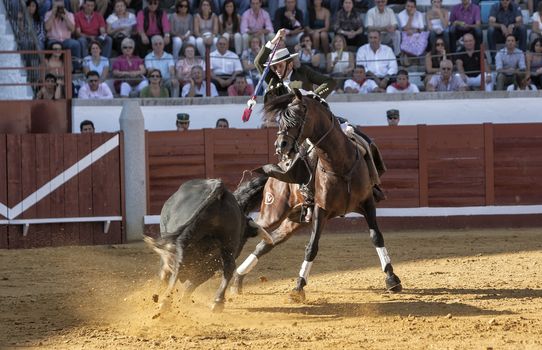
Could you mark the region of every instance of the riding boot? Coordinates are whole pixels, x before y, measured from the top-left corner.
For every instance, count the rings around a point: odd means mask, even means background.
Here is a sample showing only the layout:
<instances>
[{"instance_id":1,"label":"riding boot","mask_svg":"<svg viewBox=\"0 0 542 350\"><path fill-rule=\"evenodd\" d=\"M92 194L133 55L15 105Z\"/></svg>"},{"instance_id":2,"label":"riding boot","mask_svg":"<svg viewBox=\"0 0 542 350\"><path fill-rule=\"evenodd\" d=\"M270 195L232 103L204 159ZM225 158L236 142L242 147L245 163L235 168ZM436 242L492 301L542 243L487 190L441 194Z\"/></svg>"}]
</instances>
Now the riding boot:
<instances>
[{"instance_id":1,"label":"riding boot","mask_svg":"<svg viewBox=\"0 0 542 350\"><path fill-rule=\"evenodd\" d=\"M311 222L314 204L314 183L300 186L300 191L304 199L304 201L300 215L300 222L303 222L307 223Z\"/></svg>"},{"instance_id":2,"label":"riding boot","mask_svg":"<svg viewBox=\"0 0 542 350\"><path fill-rule=\"evenodd\" d=\"M387 198L384 192L380 186L381 185L375 184L373 187L373 196L375 200L377 203L383 200L387 199Z\"/></svg>"}]
</instances>

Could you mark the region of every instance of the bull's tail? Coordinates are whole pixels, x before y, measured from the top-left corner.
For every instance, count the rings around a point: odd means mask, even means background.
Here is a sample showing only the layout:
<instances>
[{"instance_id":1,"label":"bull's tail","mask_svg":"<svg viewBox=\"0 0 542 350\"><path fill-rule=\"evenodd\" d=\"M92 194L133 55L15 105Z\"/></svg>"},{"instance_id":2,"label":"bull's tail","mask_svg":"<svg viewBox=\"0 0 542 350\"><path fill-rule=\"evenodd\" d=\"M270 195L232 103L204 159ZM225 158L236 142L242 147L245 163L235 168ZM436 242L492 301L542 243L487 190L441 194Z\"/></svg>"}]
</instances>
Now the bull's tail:
<instances>
[{"instance_id":1,"label":"bull's tail","mask_svg":"<svg viewBox=\"0 0 542 350\"><path fill-rule=\"evenodd\" d=\"M235 197L242 211L246 214L260 206L263 196L263 190L267 181L268 176L259 176L241 184L235 191L233 194Z\"/></svg>"}]
</instances>

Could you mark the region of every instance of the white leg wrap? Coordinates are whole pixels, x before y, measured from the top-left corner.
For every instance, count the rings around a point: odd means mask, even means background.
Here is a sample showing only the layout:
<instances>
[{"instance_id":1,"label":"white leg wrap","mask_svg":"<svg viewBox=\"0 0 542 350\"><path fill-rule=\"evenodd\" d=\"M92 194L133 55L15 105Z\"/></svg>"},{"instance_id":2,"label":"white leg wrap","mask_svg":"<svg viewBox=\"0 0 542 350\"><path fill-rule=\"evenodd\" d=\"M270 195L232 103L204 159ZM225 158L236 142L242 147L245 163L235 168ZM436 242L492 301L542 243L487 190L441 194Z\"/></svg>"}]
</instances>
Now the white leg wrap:
<instances>
[{"instance_id":1,"label":"white leg wrap","mask_svg":"<svg viewBox=\"0 0 542 350\"><path fill-rule=\"evenodd\" d=\"M302 264L299 274L299 276L304 278L306 283L308 283L308 279L313 262L304 261Z\"/></svg>"},{"instance_id":2,"label":"white leg wrap","mask_svg":"<svg viewBox=\"0 0 542 350\"><path fill-rule=\"evenodd\" d=\"M258 261L258 259L256 255L252 254L250 254L242 264L238 267L236 271L239 275L243 275L247 274L257 265Z\"/></svg>"},{"instance_id":3,"label":"white leg wrap","mask_svg":"<svg viewBox=\"0 0 542 350\"><path fill-rule=\"evenodd\" d=\"M376 247L377 253L379 257L381 264L383 272L385 268L388 263L391 263L391 260L385 247Z\"/></svg>"}]
</instances>

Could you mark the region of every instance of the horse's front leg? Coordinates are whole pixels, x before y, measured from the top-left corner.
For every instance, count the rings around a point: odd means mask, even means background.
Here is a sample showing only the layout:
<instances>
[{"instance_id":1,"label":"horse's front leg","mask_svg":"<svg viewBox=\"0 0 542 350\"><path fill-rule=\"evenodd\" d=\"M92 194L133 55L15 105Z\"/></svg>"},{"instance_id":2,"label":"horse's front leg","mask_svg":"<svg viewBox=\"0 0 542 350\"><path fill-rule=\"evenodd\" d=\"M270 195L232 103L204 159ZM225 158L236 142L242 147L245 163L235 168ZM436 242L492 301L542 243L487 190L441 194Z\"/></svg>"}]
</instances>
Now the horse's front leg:
<instances>
[{"instance_id":1,"label":"horse's front leg","mask_svg":"<svg viewBox=\"0 0 542 350\"><path fill-rule=\"evenodd\" d=\"M232 250L226 248L222 248L221 253L223 264L223 274L222 278L221 283L216 293L214 301L212 308L213 312L219 312L223 311L224 307L225 299L225 292L228 285L233 275L236 266L235 261L234 255Z\"/></svg>"},{"instance_id":2,"label":"horse's front leg","mask_svg":"<svg viewBox=\"0 0 542 350\"><path fill-rule=\"evenodd\" d=\"M318 246L321 233L323 230L327 221L327 211L315 205L313 216L313 225L310 240L305 251L305 259L301 267L296 287L290 292L290 301L297 303L304 302L305 300L305 293L303 288L307 285L308 279L313 262L317 255L318 251Z\"/></svg>"},{"instance_id":3,"label":"horse's front leg","mask_svg":"<svg viewBox=\"0 0 542 350\"><path fill-rule=\"evenodd\" d=\"M381 264L382 269L386 274L386 287L389 292L398 292L402 291L402 286L399 277L394 273L390 258L384 243L384 238L378 227L376 216L376 210L373 198L371 198L363 204L364 217L365 216L369 229L371 239L377 251Z\"/></svg>"}]
</instances>

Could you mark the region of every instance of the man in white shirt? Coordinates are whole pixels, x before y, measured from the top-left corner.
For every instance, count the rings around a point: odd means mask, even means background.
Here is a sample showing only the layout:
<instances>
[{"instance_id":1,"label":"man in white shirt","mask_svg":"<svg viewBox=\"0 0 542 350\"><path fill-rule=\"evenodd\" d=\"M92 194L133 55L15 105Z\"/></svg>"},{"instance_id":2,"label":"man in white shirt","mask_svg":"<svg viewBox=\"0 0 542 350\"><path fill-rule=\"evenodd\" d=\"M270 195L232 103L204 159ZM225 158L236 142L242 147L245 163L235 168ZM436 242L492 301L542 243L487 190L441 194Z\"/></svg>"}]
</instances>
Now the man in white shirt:
<instances>
[{"instance_id":1,"label":"man in white shirt","mask_svg":"<svg viewBox=\"0 0 542 350\"><path fill-rule=\"evenodd\" d=\"M148 71L151 69L156 69L160 70L162 77L164 86L169 89L172 97L179 97L179 81L176 77L175 72L175 62L172 55L164 51L164 40L161 35L156 35L151 38L152 47L153 51L145 56L145 66Z\"/></svg>"},{"instance_id":2,"label":"man in white shirt","mask_svg":"<svg viewBox=\"0 0 542 350\"><path fill-rule=\"evenodd\" d=\"M353 75L352 79L346 80L344 84L344 93L365 94L375 92L382 92L383 90L379 88L377 84L372 80L367 78L365 72L365 67L361 65L356 67L353 71Z\"/></svg>"},{"instance_id":3,"label":"man in white shirt","mask_svg":"<svg viewBox=\"0 0 542 350\"><path fill-rule=\"evenodd\" d=\"M385 89L390 82L390 79L397 73L398 69L396 58L390 47L381 44L380 39L380 32L376 30L371 30L368 35L369 43L364 45L359 48L356 54L356 65L361 65L365 67L367 76L376 82L380 88Z\"/></svg>"},{"instance_id":4,"label":"man in white shirt","mask_svg":"<svg viewBox=\"0 0 542 350\"><path fill-rule=\"evenodd\" d=\"M375 0L376 6L370 9L367 13L367 23L368 31L377 30L381 35L381 42L385 44L393 47L395 56L399 56L400 52L400 32L398 29L398 24L397 19L393 10L387 7L387 0Z\"/></svg>"},{"instance_id":5,"label":"man in white shirt","mask_svg":"<svg viewBox=\"0 0 542 350\"><path fill-rule=\"evenodd\" d=\"M228 39L224 37L220 37L217 41L216 45L217 49L210 54L210 60L211 76L219 91L226 91L229 86L232 85L235 80L236 76L241 75L243 70L239 56L227 48L229 44Z\"/></svg>"},{"instance_id":6,"label":"man in white shirt","mask_svg":"<svg viewBox=\"0 0 542 350\"><path fill-rule=\"evenodd\" d=\"M182 89L181 97L202 97L206 96L206 81L203 80L203 70L201 66L193 66L191 72L191 76L190 83L185 84ZM219 96L215 85L211 82L210 91L210 96L213 97Z\"/></svg>"},{"instance_id":7,"label":"man in white shirt","mask_svg":"<svg viewBox=\"0 0 542 350\"><path fill-rule=\"evenodd\" d=\"M86 74L87 79L87 83L82 86L79 91L78 98L83 99L113 99L113 95L110 89L106 83L100 83L100 75L95 71L91 71Z\"/></svg>"}]
</instances>

